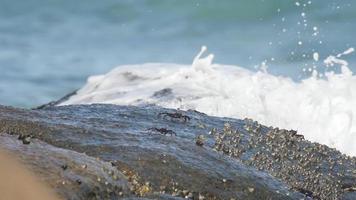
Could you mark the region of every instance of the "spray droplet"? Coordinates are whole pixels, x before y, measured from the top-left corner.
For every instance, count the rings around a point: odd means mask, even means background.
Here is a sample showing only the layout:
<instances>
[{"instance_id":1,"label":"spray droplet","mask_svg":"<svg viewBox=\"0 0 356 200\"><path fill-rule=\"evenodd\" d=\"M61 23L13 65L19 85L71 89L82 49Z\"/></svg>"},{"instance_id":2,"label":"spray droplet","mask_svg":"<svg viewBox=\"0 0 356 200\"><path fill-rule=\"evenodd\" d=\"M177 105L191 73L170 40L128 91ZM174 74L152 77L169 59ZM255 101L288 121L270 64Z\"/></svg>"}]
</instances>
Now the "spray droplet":
<instances>
[{"instance_id":1,"label":"spray droplet","mask_svg":"<svg viewBox=\"0 0 356 200\"><path fill-rule=\"evenodd\" d=\"M315 61L319 61L319 54L316 52L313 53L313 58Z\"/></svg>"}]
</instances>

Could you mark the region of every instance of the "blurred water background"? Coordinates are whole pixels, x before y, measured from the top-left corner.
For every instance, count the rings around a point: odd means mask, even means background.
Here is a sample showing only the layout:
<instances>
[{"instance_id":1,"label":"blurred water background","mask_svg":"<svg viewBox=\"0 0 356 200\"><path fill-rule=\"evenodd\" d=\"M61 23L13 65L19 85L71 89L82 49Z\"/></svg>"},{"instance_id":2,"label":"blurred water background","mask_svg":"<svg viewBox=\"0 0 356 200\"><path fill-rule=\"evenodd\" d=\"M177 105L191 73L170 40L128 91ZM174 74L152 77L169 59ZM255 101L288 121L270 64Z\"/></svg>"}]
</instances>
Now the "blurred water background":
<instances>
[{"instance_id":1,"label":"blurred water background","mask_svg":"<svg viewBox=\"0 0 356 200\"><path fill-rule=\"evenodd\" d=\"M289 0L194 0L187 1L177 0L30 0L24 1L0 0L0 104L24 107L33 107L56 99L82 86L89 75L105 73L116 66L124 64L145 63L149 62L190 63L202 45L207 45L216 56L215 63L232 64L255 70L263 63L267 63L269 73L276 75L286 76L298 81L310 75L309 68L315 66L323 70L322 60L315 64L312 54L317 52L322 59L332 54L336 55L351 47L356 47L356 2L352 0L305 0L301 1ZM352 55L346 56L352 70L356 70L356 57Z\"/></svg>"}]
</instances>

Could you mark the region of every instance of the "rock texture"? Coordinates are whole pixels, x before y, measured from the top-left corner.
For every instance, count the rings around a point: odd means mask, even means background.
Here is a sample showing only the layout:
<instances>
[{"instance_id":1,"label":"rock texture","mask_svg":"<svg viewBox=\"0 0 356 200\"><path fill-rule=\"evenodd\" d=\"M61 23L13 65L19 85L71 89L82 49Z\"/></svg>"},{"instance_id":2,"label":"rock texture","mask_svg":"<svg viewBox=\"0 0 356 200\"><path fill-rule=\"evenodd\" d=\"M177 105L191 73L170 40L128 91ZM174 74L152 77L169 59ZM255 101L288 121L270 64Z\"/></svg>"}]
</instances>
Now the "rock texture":
<instances>
[{"instance_id":1,"label":"rock texture","mask_svg":"<svg viewBox=\"0 0 356 200\"><path fill-rule=\"evenodd\" d=\"M165 109L158 107L137 107L106 105L81 105L57 107L48 105L35 110L25 110L6 107L0 107L0 147L14 153L43 180L56 190L59 195L66 199L239 199L356 199L356 159L344 155L333 149L306 141L295 132L265 127L251 120L242 120L212 117L195 111L181 111Z\"/></svg>"}]
</instances>

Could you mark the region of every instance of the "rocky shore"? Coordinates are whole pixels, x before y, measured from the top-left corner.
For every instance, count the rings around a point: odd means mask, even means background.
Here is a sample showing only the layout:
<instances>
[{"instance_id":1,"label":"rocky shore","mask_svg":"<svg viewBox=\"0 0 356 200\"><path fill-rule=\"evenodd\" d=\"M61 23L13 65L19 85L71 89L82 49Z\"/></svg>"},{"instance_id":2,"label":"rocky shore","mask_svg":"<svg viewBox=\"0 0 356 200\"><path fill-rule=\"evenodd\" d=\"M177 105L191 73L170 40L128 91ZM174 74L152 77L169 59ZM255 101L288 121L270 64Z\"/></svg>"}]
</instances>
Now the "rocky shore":
<instances>
[{"instance_id":1,"label":"rocky shore","mask_svg":"<svg viewBox=\"0 0 356 200\"><path fill-rule=\"evenodd\" d=\"M347 156L334 149L304 140L302 133L263 126L249 119L243 120L213 117L194 111L171 110L153 106L141 107L106 105L78 105L57 107L53 104L30 110L0 106L0 148L12 153L64 199L228 199L356 199L356 158Z\"/></svg>"}]
</instances>

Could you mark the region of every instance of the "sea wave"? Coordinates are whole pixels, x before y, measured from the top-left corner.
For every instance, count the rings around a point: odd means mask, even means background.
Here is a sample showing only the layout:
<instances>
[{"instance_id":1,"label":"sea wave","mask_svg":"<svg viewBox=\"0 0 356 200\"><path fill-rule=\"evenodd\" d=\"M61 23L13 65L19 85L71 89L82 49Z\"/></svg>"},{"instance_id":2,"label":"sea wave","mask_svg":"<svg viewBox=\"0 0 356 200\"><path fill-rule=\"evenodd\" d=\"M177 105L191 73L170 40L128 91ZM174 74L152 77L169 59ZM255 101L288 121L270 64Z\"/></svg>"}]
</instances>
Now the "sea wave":
<instances>
[{"instance_id":1,"label":"sea wave","mask_svg":"<svg viewBox=\"0 0 356 200\"><path fill-rule=\"evenodd\" d=\"M87 84L68 100L60 105L103 103L107 104L134 105L154 104L163 107L179 109L193 109L215 116L239 118L251 118L266 125L295 130L304 135L306 139L333 147L349 155L356 156L356 78L348 67L348 63L341 57L352 52L352 48L336 56L329 56L324 62L326 67L338 65L341 69L339 74L331 71L321 74L314 70L312 76L299 82L294 81L288 77L276 76L268 73L266 67L256 73L241 67L217 64L212 63L214 57L212 54L202 57L207 47L203 47L201 51L195 58L192 65L185 65L161 63L149 63L138 65L119 66L107 74L89 77ZM318 61L319 55L314 52L313 58Z\"/></svg>"}]
</instances>

